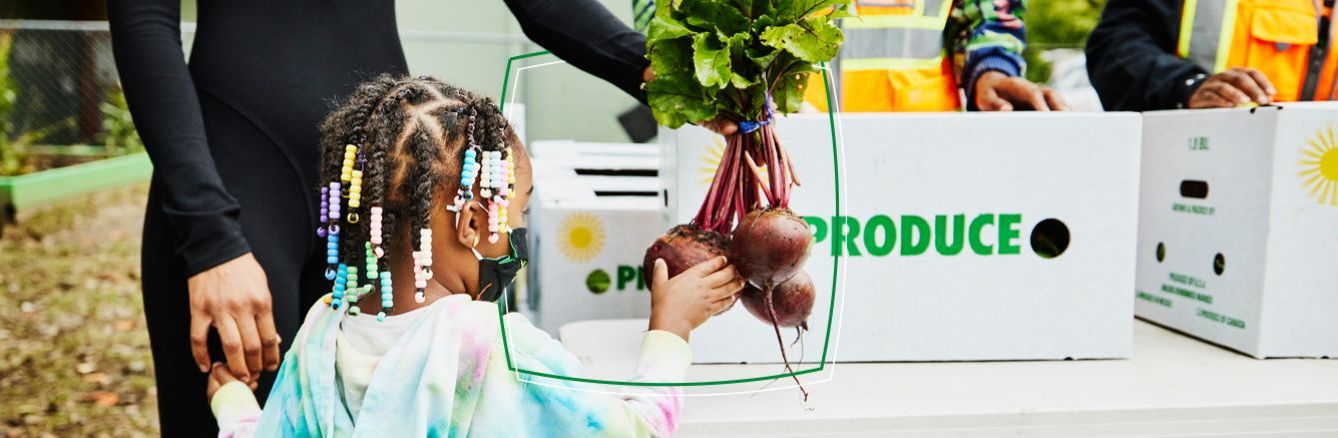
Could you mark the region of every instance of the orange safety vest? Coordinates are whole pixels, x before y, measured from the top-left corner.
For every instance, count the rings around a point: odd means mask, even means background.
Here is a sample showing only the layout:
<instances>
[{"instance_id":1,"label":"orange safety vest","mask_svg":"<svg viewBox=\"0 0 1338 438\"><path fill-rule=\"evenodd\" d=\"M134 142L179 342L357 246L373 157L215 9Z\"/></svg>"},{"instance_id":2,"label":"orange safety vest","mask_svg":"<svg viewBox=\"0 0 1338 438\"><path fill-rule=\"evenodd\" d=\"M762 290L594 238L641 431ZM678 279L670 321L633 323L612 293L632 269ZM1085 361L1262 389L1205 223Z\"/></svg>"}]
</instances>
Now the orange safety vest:
<instances>
[{"instance_id":1,"label":"orange safety vest","mask_svg":"<svg viewBox=\"0 0 1338 438\"><path fill-rule=\"evenodd\" d=\"M834 70L839 72L838 88L842 110L850 112L957 111L962 105L951 58L947 53L944 34L954 0L856 0L858 17L843 19L842 24L845 40ZM826 90L820 74L811 74L804 99L822 111L827 111Z\"/></svg>"},{"instance_id":2,"label":"orange safety vest","mask_svg":"<svg viewBox=\"0 0 1338 438\"><path fill-rule=\"evenodd\" d=\"M1278 90L1275 101L1333 100L1335 75L1338 53L1330 47L1322 62L1310 67L1311 49L1321 42L1320 13L1332 17L1333 11L1323 6L1322 0L1185 0L1181 13L1181 22L1176 55L1190 60L1210 72L1217 73L1232 67L1248 67L1260 70ZM1321 36L1331 42L1332 32ZM1307 96L1307 81L1312 92Z\"/></svg>"}]
</instances>

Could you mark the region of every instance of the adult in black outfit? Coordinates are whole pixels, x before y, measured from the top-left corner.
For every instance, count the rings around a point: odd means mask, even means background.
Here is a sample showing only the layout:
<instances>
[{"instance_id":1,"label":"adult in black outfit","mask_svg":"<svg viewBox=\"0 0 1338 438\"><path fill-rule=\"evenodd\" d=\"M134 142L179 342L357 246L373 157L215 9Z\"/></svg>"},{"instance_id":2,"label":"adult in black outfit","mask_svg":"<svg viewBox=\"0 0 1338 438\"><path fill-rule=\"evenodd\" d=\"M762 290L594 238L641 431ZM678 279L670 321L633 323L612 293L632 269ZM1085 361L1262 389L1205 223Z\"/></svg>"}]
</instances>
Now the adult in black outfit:
<instances>
[{"instance_id":1,"label":"adult in black outfit","mask_svg":"<svg viewBox=\"0 0 1338 438\"><path fill-rule=\"evenodd\" d=\"M267 395L270 375L260 379L262 369L273 372L308 309L326 290L323 241L316 236L318 127L332 100L348 95L359 82L381 73L406 73L408 69L398 36L393 0L200 0L198 25L189 66L183 60L179 28L180 0L108 0L115 58L131 111L155 167L146 214L142 255L144 302L157 379L161 430L166 436L204 436L218 433L204 394L210 360L226 360L232 372L255 384L260 397ZM531 39L577 66L640 98L639 86L647 76L643 37L625 26L593 0L507 0L507 4Z\"/></svg>"}]
</instances>

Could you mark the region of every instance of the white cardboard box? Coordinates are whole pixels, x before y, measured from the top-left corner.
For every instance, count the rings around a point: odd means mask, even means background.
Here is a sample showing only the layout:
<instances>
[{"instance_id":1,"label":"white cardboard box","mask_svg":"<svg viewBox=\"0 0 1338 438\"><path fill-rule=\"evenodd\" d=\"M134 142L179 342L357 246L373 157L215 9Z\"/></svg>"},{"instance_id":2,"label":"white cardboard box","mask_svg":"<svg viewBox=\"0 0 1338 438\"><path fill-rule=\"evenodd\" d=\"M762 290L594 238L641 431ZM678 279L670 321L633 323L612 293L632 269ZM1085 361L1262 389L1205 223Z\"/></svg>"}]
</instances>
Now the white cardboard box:
<instances>
[{"instance_id":1,"label":"white cardboard box","mask_svg":"<svg viewBox=\"0 0 1338 438\"><path fill-rule=\"evenodd\" d=\"M790 348L790 357L814 361L822 356L832 296L834 251L847 258L844 302L837 300L828 361L931 361L1096 358L1124 358L1130 355L1138 193L1140 118L1135 114L942 114L849 114L838 120L844 146L841 224L851 228L857 221L859 234L840 232L842 244L833 247L836 199L831 129L826 114L793 116L779 121L778 135L792 157L804 185L795 191L791 207L814 226L817 236L806 269L815 282L819 297L802 343ZM724 140L699 127L661 131L671 222L687 222L699 207ZM706 324L690 338L697 363L779 362L778 346L771 328L738 307ZM1062 221L1073 242L1056 258L1039 257L1031 241L1033 235L1059 235L1046 219ZM964 239L945 239L940 250L933 236L940 230L954 230L960 219ZM886 237L890 225L897 228L894 244ZM796 333L788 330L785 341L789 345Z\"/></svg>"},{"instance_id":2,"label":"white cardboard box","mask_svg":"<svg viewBox=\"0 0 1338 438\"><path fill-rule=\"evenodd\" d=\"M1282 108L1150 112L1144 115L1143 168L1136 309L1139 316L1259 358L1338 356L1338 225L1338 106L1331 104L1289 104Z\"/></svg>"},{"instance_id":3,"label":"white cardboard box","mask_svg":"<svg viewBox=\"0 0 1338 438\"><path fill-rule=\"evenodd\" d=\"M531 260L524 304L517 307L540 327L556 335L561 325L578 320L649 317L649 294L645 286L641 263L645 247L664 231L659 177L597 172L595 176L577 174L571 164L579 164L586 169L605 170L618 159L594 156L584 160L569 161L560 159L560 155L573 153L590 144L572 143L559 154L558 149L546 150L541 142L534 160L536 183L529 220ZM658 171L658 155L650 155L639 168ZM629 150L646 147L628 145Z\"/></svg>"}]
</instances>

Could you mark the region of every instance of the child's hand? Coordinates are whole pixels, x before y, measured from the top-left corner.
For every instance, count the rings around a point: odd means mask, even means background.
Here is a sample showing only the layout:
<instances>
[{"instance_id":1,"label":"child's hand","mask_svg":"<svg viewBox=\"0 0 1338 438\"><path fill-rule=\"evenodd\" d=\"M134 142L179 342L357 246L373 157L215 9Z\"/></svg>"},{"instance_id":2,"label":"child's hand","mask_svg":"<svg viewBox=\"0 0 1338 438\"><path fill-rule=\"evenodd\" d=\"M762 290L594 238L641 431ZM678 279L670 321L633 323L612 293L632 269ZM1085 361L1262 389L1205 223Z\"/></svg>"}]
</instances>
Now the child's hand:
<instances>
[{"instance_id":1,"label":"child's hand","mask_svg":"<svg viewBox=\"0 0 1338 438\"><path fill-rule=\"evenodd\" d=\"M207 386L207 398L212 399L214 394L224 385L239 380L229 371L227 366L220 362L215 362L212 367ZM257 387L257 382L249 382L248 385L254 391Z\"/></svg>"},{"instance_id":2,"label":"child's hand","mask_svg":"<svg viewBox=\"0 0 1338 438\"><path fill-rule=\"evenodd\" d=\"M687 340L690 332L711 317L730 307L744 286L744 280L737 273L734 267L728 264L725 257L718 257L692 267L673 278L668 278L668 266L663 260L656 260L653 275L653 283L650 325L650 329L669 331Z\"/></svg>"}]
</instances>

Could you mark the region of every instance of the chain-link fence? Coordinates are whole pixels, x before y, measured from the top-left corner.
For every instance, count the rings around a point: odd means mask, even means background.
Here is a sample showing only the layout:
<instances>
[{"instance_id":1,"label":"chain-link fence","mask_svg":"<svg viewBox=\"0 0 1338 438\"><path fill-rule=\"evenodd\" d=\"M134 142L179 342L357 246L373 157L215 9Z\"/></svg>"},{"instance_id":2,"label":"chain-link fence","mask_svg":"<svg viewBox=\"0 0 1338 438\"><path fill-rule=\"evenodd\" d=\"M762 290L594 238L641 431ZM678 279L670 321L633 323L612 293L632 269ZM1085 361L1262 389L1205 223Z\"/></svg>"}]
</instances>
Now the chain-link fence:
<instances>
[{"instance_id":1,"label":"chain-link fence","mask_svg":"<svg viewBox=\"0 0 1338 438\"><path fill-rule=\"evenodd\" d=\"M0 20L0 176L21 174L98 157L121 155L143 149L119 85L113 57L108 22L102 21ZM491 33L406 30L400 33L413 71L443 77L468 87L500 95L500 80L494 68L505 65L506 57L538 49L519 33ZM181 27L184 50L189 51L196 23L183 22ZM477 61L473 63L448 63L439 61L441 53L455 53Z\"/></svg>"},{"instance_id":2,"label":"chain-link fence","mask_svg":"<svg viewBox=\"0 0 1338 438\"><path fill-rule=\"evenodd\" d=\"M45 153L54 145L87 145L78 155L119 155L139 150L141 146L119 87L112 55L109 32L106 22L88 22L21 20L0 20L0 175L22 173L63 164L50 162L77 158Z\"/></svg>"}]
</instances>

